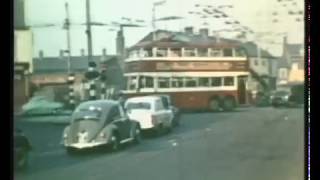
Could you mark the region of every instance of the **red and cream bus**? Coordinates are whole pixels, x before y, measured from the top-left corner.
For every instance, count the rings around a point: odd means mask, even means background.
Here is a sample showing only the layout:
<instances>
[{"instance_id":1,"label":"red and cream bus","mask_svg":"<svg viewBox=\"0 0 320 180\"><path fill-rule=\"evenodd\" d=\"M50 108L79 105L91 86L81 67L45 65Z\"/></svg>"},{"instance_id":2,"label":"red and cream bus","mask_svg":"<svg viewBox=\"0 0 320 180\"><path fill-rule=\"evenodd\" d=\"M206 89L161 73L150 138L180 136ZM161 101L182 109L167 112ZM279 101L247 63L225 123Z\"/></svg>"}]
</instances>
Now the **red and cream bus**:
<instances>
[{"instance_id":1,"label":"red and cream bus","mask_svg":"<svg viewBox=\"0 0 320 180\"><path fill-rule=\"evenodd\" d=\"M123 93L128 97L156 94L166 94L170 95L173 101L178 108L185 109L209 109L214 111L221 110L232 110L239 104L246 104L248 100L246 85L247 78L249 74L248 59L245 50L241 48L238 44L230 43L202 43L193 43L165 41L155 41L157 42L141 43L131 48L129 52L129 56L125 61L125 76L127 80L127 86Z\"/></svg>"}]
</instances>

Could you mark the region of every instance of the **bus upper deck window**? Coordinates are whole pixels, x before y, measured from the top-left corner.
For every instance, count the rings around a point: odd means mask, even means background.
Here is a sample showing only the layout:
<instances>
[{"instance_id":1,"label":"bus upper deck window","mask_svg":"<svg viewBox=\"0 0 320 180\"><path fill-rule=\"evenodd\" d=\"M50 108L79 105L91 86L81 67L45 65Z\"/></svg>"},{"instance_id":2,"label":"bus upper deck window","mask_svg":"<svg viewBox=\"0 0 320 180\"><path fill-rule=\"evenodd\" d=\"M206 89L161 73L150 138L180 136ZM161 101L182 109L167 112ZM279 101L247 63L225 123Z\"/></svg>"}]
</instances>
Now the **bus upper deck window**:
<instances>
[{"instance_id":1,"label":"bus upper deck window","mask_svg":"<svg viewBox=\"0 0 320 180\"><path fill-rule=\"evenodd\" d=\"M232 49L228 48L224 49L223 50L223 56L226 57L232 57L233 56Z\"/></svg>"},{"instance_id":2,"label":"bus upper deck window","mask_svg":"<svg viewBox=\"0 0 320 180\"><path fill-rule=\"evenodd\" d=\"M204 48L199 48L198 51L198 56L201 57L207 57L208 55L208 49Z\"/></svg>"},{"instance_id":3,"label":"bus upper deck window","mask_svg":"<svg viewBox=\"0 0 320 180\"><path fill-rule=\"evenodd\" d=\"M212 77L211 80L211 86L215 87L220 86L221 86L222 83L220 82L222 82L220 77Z\"/></svg>"},{"instance_id":4,"label":"bus upper deck window","mask_svg":"<svg viewBox=\"0 0 320 180\"><path fill-rule=\"evenodd\" d=\"M233 86L234 84L234 78L232 77L224 77L224 85L227 86Z\"/></svg>"},{"instance_id":5,"label":"bus upper deck window","mask_svg":"<svg viewBox=\"0 0 320 180\"><path fill-rule=\"evenodd\" d=\"M184 56L191 57L195 56L195 53L194 48L185 48L184 52Z\"/></svg>"},{"instance_id":6,"label":"bus upper deck window","mask_svg":"<svg viewBox=\"0 0 320 180\"><path fill-rule=\"evenodd\" d=\"M171 81L171 87L174 88L179 88L183 87L183 79L180 77L174 77L176 78L172 78Z\"/></svg>"},{"instance_id":7,"label":"bus upper deck window","mask_svg":"<svg viewBox=\"0 0 320 180\"><path fill-rule=\"evenodd\" d=\"M154 87L154 83L153 79L154 81L153 77L145 77L145 87L148 88L153 88Z\"/></svg>"},{"instance_id":8,"label":"bus upper deck window","mask_svg":"<svg viewBox=\"0 0 320 180\"><path fill-rule=\"evenodd\" d=\"M158 81L158 87L161 88L169 88L169 78L166 78L162 77L164 78L159 78Z\"/></svg>"},{"instance_id":9,"label":"bus upper deck window","mask_svg":"<svg viewBox=\"0 0 320 180\"><path fill-rule=\"evenodd\" d=\"M129 77L128 82L130 91L131 90L132 90L136 88L137 82L137 78L135 77Z\"/></svg>"},{"instance_id":10,"label":"bus upper deck window","mask_svg":"<svg viewBox=\"0 0 320 180\"><path fill-rule=\"evenodd\" d=\"M236 53L236 57L245 57L245 53L244 49L239 49L241 48L235 50Z\"/></svg>"},{"instance_id":11,"label":"bus upper deck window","mask_svg":"<svg viewBox=\"0 0 320 180\"><path fill-rule=\"evenodd\" d=\"M186 78L185 83L186 83L185 86L188 87L195 87L196 85L196 79L194 78Z\"/></svg>"},{"instance_id":12,"label":"bus upper deck window","mask_svg":"<svg viewBox=\"0 0 320 180\"><path fill-rule=\"evenodd\" d=\"M221 57L222 55L222 51L219 49L212 49L210 52L210 56L213 57Z\"/></svg>"},{"instance_id":13,"label":"bus upper deck window","mask_svg":"<svg viewBox=\"0 0 320 180\"><path fill-rule=\"evenodd\" d=\"M209 78L199 78L199 86L202 87L208 87L209 85Z\"/></svg>"},{"instance_id":14,"label":"bus upper deck window","mask_svg":"<svg viewBox=\"0 0 320 180\"><path fill-rule=\"evenodd\" d=\"M167 48L159 48L157 51L157 57L167 57L168 53L167 55Z\"/></svg>"}]
</instances>

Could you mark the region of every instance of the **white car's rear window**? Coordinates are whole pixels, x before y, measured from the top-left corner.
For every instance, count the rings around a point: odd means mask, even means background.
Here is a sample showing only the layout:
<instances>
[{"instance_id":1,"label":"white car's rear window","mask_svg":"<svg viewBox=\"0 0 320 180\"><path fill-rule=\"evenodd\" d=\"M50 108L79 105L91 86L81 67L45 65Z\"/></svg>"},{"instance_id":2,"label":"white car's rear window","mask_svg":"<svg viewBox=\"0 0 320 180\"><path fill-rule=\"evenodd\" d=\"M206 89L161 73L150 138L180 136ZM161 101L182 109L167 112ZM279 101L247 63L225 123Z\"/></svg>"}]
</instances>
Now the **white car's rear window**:
<instances>
[{"instance_id":1,"label":"white car's rear window","mask_svg":"<svg viewBox=\"0 0 320 180\"><path fill-rule=\"evenodd\" d=\"M129 102L126 106L126 108L127 110L140 109L150 110L151 108L151 104L146 102Z\"/></svg>"}]
</instances>

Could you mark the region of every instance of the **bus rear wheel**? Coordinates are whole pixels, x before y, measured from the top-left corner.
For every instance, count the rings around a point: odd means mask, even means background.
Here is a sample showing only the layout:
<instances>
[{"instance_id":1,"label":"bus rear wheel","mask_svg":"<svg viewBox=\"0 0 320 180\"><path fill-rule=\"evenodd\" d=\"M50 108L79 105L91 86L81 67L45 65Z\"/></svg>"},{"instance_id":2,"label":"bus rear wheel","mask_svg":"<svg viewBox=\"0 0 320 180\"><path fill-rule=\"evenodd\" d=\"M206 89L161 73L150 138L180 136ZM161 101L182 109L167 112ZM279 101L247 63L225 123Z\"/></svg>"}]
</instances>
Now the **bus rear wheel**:
<instances>
[{"instance_id":1,"label":"bus rear wheel","mask_svg":"<svg viewBox=\"0 0 320 180\"><path fill-rule=\"evenodd\" d=\"M235 107L235 102L233 98L232 97L228 97L224 99L223 102L223 110L228 111L232 111Z\"/></svg>"},{"instance_id":2,"label":"bus rear wheel","mask_svg":"<svg viewBox=\"0 0 320 180\"><path fill-rule=\"evenodd\" d=\"M209 108L211 111L215 111L215 112L220 110L220 103L218 99L211 99L209 103Z\"/></svg>"}]
</instances>

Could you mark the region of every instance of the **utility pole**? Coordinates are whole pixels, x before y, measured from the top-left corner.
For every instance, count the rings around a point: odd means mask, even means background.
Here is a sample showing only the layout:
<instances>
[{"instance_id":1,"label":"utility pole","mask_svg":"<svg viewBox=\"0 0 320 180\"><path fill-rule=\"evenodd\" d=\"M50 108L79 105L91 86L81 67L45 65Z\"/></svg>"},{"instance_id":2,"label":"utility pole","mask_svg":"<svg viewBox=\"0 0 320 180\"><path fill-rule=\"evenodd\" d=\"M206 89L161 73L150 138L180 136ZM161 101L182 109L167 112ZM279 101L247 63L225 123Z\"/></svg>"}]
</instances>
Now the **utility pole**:
<instances>
[{"instance_id":1,"label":"utility pole","mask_svg":"<svg viewBox=\"0 0 320 180\"><path fill-rule=\"evenodd\" d=\"M88 63L91 64L90 62L92 62L92 42L91 25L90 8L90 0L86 0L86 23L87 27L86 34L87 32L88 53Z\"/></svg>"},{"instance_id":2,"label":"utility pole","mask_svg":"<svg viewBox=\"0 0 320 180\"><path fill-rule=\"evenodd\" d=\"M67 60L68 66L68 72L70 75L71 71L71 50L70 29L70 20L69 13L68 4L67 2L65 3L66 17L64 27L66 29L67 37L67 44L68 58L68 62Z\"/></svg>"}]
</instances>

